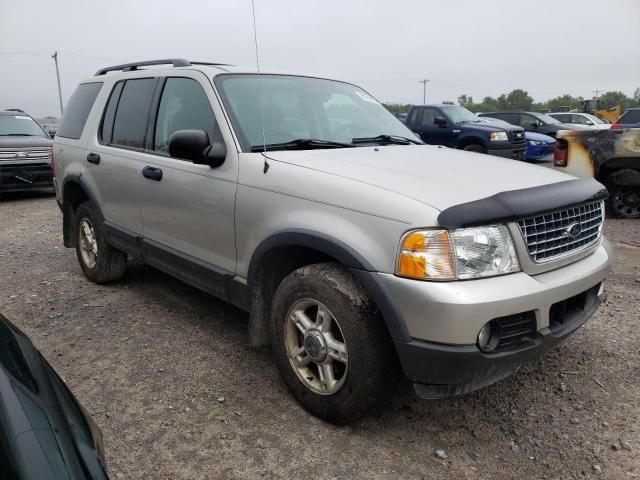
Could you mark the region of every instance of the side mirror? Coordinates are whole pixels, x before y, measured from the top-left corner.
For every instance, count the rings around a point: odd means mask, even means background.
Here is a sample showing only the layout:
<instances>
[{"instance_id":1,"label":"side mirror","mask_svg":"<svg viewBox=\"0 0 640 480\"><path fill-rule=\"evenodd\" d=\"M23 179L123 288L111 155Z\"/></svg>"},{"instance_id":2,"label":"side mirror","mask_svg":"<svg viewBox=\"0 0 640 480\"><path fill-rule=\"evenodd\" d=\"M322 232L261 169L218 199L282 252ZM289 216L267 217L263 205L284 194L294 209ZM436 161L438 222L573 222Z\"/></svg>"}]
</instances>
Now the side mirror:
<instances>
[{"instance_id":1,"label":"side mirror","mask_svg":"<svg viewBox=\"0 0 640 480\"><path fill-rule=\"evenodd\" d=\"M211 144L207 133L203 130L178 130L172 134L169 140L168 148L170 156L179 159L189 160L196 164L204 164L213 167L217 167L223 164L226 157L226 147L224 143L220 142L215 142Z\"/></svg>"},{"instance_id":2,"label":"side mirror","mask_svg":"<svg viewBox=\"0 0 640 480\"><path fill-rule=\"evenodd\" d=\"M439 127L443 128L447 126L447 120L444 118L439 116L434 118L434 124L438 125Z\"/></svg>"},{"instance_id":3,"label":"side mirror","mask_svg":"<svg viewBox=\"0 0 640 480\"><path fill-rule=\"evenodd\" d=\"M592 126L593 124L594 123L590 120L588 120L584 123L587 125Z\"/></svg>"},{"instance_id":4,"label":"side mirror","mask_svg":"<svg viewBox=\"0 0 640 480\"><path fill-rule=\"evenodd\" d=\"M539 126L539 122L535 121L533 122L532 123L531 121L530 126L533 128L537 129Z\"/></svg>"}]
</instances>

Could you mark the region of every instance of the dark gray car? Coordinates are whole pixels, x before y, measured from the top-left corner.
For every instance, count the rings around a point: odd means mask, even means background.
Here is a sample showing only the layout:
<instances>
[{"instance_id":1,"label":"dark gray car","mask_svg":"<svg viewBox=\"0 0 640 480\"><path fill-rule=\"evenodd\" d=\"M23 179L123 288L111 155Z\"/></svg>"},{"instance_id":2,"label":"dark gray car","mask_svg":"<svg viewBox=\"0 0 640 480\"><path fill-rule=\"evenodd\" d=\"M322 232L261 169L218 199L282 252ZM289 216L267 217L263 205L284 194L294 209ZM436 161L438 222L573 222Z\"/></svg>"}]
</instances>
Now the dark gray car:
<instances>
[{"instance_id":1,"label":"dark gray car","mask_svg":"<svg viewBox=\"0 0 640 480\"><path fill-rule=\"evenodd\" d=\"M49 189L53 187L51 156L52 141L49 136L35 120L23 111L16 109L0 111L0 192L29 190L36 189Z\"/></svg>"},{"instance_id":2,"label":"dark gray car","mask_svg":"<svg viewBox=\"0 0 640 480\"><path fill-rule=\"evenodd\" d=\"M36 349L26 335L0 313L0 476L3 480L84 479L107 480L103 462L102 435L88 414L80 405L63 382L44 358Z\"/></svg>"},{"instance_id":3,"label":"dark gray car","mask_svg":"<svg viewBox=\"0 0 640 480\"><path fill-rule=\"evenodd\" d=\"M548 115L536 112L502 111L499 112L493 112L481 113L477 116L484 117L489 117L505 121L513 125L518 125L525 129L525 131L534 132L550 136L554 138L559 130L570 130L574 131L586 129L573 124L562 123L556 119Z\"/></svg>"}]
</instances>

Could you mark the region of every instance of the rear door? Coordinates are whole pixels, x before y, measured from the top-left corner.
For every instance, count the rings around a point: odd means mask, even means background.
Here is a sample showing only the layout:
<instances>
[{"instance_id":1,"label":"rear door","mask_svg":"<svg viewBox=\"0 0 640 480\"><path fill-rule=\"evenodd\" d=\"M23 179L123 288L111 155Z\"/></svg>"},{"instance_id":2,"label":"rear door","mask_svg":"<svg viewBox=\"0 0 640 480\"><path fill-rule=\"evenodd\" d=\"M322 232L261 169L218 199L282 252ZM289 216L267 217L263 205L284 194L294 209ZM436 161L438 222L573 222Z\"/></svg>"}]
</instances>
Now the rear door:
<instances>
[{"instance_id":1,"label":"rear door","mask_svg":"<svg viewBox=\"0 0 640 480\"><path fill-rule=\"evenodd\" d=\"M148 262L164 270L184 269L197 263L204 268L214 268L226 273L235 271L235 249L234 210L237 179L237 152L229 131L222 132L216 119L224 118L211 84L205 75L196 71L180 71L162 79L157 88L150 118L145 153L141 155L139 167L143 173L140 177L139 187L144 233L145 250L149 257ZM224 141L227 146L227 157L224 163L216 168L170 157L168 153L169 138L176 131L185 129L205 130L211 141ZM220 283L206 286L209 290L223 287Z\"/></svg>"},{"instance_id":2,"label":"rear door","mask_svg":"<svg viewBox=\"0 0 640 480\"><path fill-rule=\"evenodd\" d=\"M140 170L139 158L143 151L150 106L157 82L157 78L147 77L122 80L114 84L97 128L97 135L90 139L87 149L87 173L92 179L101 209L107 223L132 238L142 234L142 218L138 198L138 178Z\"/></svg>"}]
</instances>

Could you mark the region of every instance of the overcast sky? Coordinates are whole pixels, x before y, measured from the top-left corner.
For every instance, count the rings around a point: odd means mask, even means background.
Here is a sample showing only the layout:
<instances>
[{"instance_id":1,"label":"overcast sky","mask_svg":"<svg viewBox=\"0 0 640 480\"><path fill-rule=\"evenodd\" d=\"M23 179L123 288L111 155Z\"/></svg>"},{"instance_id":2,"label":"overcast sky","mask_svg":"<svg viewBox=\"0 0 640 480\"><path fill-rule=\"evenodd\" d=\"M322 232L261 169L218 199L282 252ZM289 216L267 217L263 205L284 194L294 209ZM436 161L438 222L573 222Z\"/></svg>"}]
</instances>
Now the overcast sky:
<instances>
[{"instance_id":1,"label":"overcast sky","mask_svg":"<svg viewBox=\"0 0 640 480\"><path fill-rule=\"evenodd\" d=\"M453 101L464 92L478 100L522 87L537 101L566 93L591 97L595 89L620 90L630 95L640 84L640 0L545 0L539 1L466 0L255 0L261 67L316 74L350 81L362 86L380 100L407 103L422 103L421 78L428 77L427 102ZM37 117L59 112L54 64L49 54L58 49L63 96L65 103L78 82L103 66L146 59L173 57L255 66L250 0L53 0L0 0L0 108L20 107Z\"/></svg>"}]
</instances>

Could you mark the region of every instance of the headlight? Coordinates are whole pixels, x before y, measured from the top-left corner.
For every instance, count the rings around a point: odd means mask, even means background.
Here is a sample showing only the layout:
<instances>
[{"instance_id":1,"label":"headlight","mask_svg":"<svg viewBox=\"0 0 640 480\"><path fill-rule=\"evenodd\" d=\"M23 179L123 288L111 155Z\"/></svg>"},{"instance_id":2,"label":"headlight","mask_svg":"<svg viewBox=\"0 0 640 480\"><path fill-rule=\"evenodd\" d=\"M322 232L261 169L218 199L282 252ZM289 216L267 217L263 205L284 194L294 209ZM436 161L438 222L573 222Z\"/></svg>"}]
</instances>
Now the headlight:
<instances>
[{"instance_id":1,"label":"headlight","mask_svg":"<svg viewBox=\"0 0 640 480\"><path fill-rule=\"evenodd\" d=\"M491 133L490 133L489 137L491 141L508 141L508 136L506 132L493 132Z\"/></svg>"},{"instance_id":2,"label":"headlight","mask_svg":"<svg viewBox=\"0 0 640 480\"><path fill-rule=\"evenodd\" d=\"M450 231L433 229L408 232L402 239L397 265L397 274L406 277L425 280L438 280L442 281L472 279L506 274L516 272L520 270L512 238L505 225L467 228Z\"/></svg>"},{"instance_id":3,"label":"headlight","mask_svg":"<svg viewBox=\"0 0 640 480\"><path fill-rule=\"evenodd\" d=\"M546 142L531 140L529 140L528 143L529 145L536 146L542 145Z\"/></svg>"}]
</instances>

